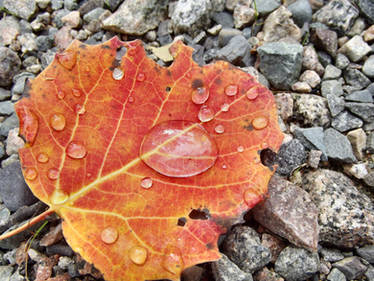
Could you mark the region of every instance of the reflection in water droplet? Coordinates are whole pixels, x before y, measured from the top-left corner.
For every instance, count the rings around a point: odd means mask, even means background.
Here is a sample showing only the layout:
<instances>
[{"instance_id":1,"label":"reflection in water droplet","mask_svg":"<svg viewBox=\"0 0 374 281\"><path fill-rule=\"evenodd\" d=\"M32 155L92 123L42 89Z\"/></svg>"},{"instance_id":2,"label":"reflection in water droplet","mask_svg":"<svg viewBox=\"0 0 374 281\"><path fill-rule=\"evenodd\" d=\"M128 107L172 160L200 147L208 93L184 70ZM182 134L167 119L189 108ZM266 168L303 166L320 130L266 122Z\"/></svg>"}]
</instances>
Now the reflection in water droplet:
<instances>
[{"instance_id":1,"label":"reflection in water droplet","mask_svg":"<svg viewBox=\"0 0 374 281\"><path fill-rule=\"evenodd\" d=\"M248 190L246 190L243 195L245 203L246 203L249 208L251 208L253 207L262 200L262 196L258 195L254 190L250 189Z\"/></svg>"},{"instance_id":2,"label":"reflection in water droplet","mask_svg":"<svg viewBox=\"0 0 374 281\"><path fill-rule=\"evenodd\" d=\"M24 175L27 180L32 180L36 179L36 178L38 175L38 173L36 169L34 168L26 168L24 171Z\"/></svg>"},{"instance_id":3,"label":"reflection in water droplet","mask_svg":"<svg viewBox=\"0 0 374 281\"><path fill-rule=\"evenodd\" d=\"M65 68L69 70L72 70L76 63L76 53L73 51L68 50L61 53L57 53L56 56L57 59L60 64Z\"/></svg>"},{"instance_id":4,"label":"reflection in water droplet","mask_svg":"<svg viewBox=\"0 0 374 281\"><path fill-rule=\"evenodd\" d=\"M162 267L169 272L173 274L178 275L182 272L184 263L183 262L182 258L179 254L173 253L171 253L164 256L162 263Z\"/></svg>"},{"instance_id":5,"label":"reflection in water droplet","mask_svg":"<svg viewBox=\"0 0 374 281\"><path fill-rule=\"evenodd\" d=\"M128 103L133 103L135 100L133 96L129 96L128 101L130 102Z\"/></svg>"},{"instance_id":6,"label":"reflection in water droplet","mask_svg":"<svg viewBox=\"0 0 374 281\"><path fill-rule=\"evenodd\" d=\"M64 203L68 200L69 196L66 192L60 189L56 189L53 193L51 197L51 203L55 205L63 204Z\"/></svg>"},{"instance_id":7,"label":"reflection in water droplet","mask_svg":"<svg viewBox=\"0 0 374 281\"><path fill-rule=\"evenodd\" d=\"M86 151L85 147L81 144L73 142L71 142L67 147L66 152L68 156L74 159L80 159L85 157L87 152Z\"/></svg>"},{"instance_id":8,"label":"reflection in water droplet","mask_svg":"<svg viewBox=\"0 0 374 281\"><path fill-rule=\"evenodd\" d=\"M228 103L224 103L223 105L222 103L221 110L223 112L228 112L229 111L229 107L230 107Z\"/></svg>"},{"instance_id":9,"label":"reflection in water droplet","mask_svg":"<svg viewBox=\"0 0 374 281\"><path fill-rule=\"evenodd\" d=\"M20 123L20 134L24 136L25 139L31 146L34 142L38 132L39 124L37 116L31 111L26 107L19 107L17 112L19 117Z\"/></svg>"},{"instance_id":10,"label":"reflection in water droplet","mask_svg":"<svg viewBox=\"0 0 374 281\"><path fill-rule=\"evenodd\" d=\"M227 165L223 164L222 167L222 169L226 169L227 167Z\"/></svg>"},{"instance_id":11,"label":"reflection in water droplet","mask_svg":"<svg viewBox=\"0 0 374 281\"><path fill-rule=\"evenodd\" d=\"M44 153L40 153L37 157L37 161L41 163L47 163L49 159L48 155Z\"/></svg>"},{"instance_id":12,"label":"reflection in water droplet","mask_svg":"<svg viewBox=\"0 0 374 281\"><path fill-rule=\"evenodd\" d=\"M112 227L106 227L101 233L101 239L104 243L108 244L112 244L117 240L119 235L117 229L116 229Z\"/></svg>"},{"instance_id":13,"label":"reflection in water droplet","mask_svg":"<svg viewBox=\"0 0 374 281\"><path fill-rule=\"evenodd\" d=\"M129 251L129 257L132 262L138 265L143 265L145 262L147 258L148 253L146 248L139 246L133 246Z\"/></svg>"},{"instance_id":14,"label":"reflection in water droplet","mask_svg":"<svg viewBox=\"0 0 374 281\"><path fill-rule=\"evenodd\" d=\"M48 170L48 174L47 175L50 180L54 180L58 179L59 175L59 170L55 168L52 168Z\"/></svg>"},{"instance_id":15,"label":"reflection in water droplet","mask_svg":"<svg viewBox=\"0 0 374 281\"><path fill-rule=\"evenodd\" d=\"M152 187L153 183L152 179L150 177L146 177L142 179L141 182L141 187L146 188L144 189L148 189Z\"/></svg>"},{"instance_id":16,"label":"reflection in water droplet","mask_svg":"<svg viewBox=\"0 0 374 281\"><path fill-rule=\"evenodd\" d=\"M80 105L81 104L76 104L75 107L75 112L79 115L81 115L85 113L85 109L84 106Z\"/></svg>"},{"instance_id":17,"label":"reflection in water droplet","mask_svg":"<svg viewBox=\"0 0 374 281\"><path fill-rule=\"evenodd\" d=\"M139 73L137 76L137 81L141 82L145 80L145 78L146 78L144 73Z\"/></svg>"},{"instance_id":18,"label":"reflection in water droplet","mask_svg":"<svg viewBox=\"0 0 374 281\"><path fill-rule=\"evenodd\" d=\"M187 177L196 175L205 171L214 165L218 154L217 147L213 139L201 125L187 121L175 120L165 122L161 123L152 128L148 134L144 138L140 150L140 157L147 165L156 171L164 175L172 177Z\"/></svg>"},{"instance_id":19,"label":"reflection in water droplet","mask_svg":"<svg viewBox=\"0 0 374 281\"><path fill-rule=\"evenodd\" d=\"M250 100L255 100L258 96L257 87L254 87L250 89L246 92L246 97Z\"/></svg>"},{"instance_id":20,"label":"reflection in water droplet","mask_svg":"<svg viewBox=\"0 0 374 281\"><path fill-rule=\"evenodd\" d=\"M215 132L218 134L220 134L224 133L225 130L223 125L217 125L215 128Z\"/></svg>"},{"instance_id":21,"label":"reflection in water droplet","mask_svg":"<svg viewBox=\"0 0 374 281\"><path fill-rule=\"evenodd\" d=\"M208 106L204 105L203 106L202 105L198 114L198 119L202 122L207 122L211 121L214 117L214 113Z\"/></svg>"},{"instance_id":22,"label":"reflection in water droplet","mask_svg":"<svg viewBox=\"0 0 374 281\"><path fill-rule=\"evenodd\" d=\"M113 73L112 71L112 76L114 80L121 80L123 78L124 74L124 73L121 69L117 68L114 68Z\"/></svg>"},{"instance_id":23,"label":"reflection in water droplet","mask_svg":"<svg viewBox=\"0 0 374 281\"><path fill-rule=\"evenodd\" d=\"M73 89L72 92L73 96L78 97L82 96L81 95L81 91L77 89Z\"/></svg>"},{"instance_id":24,"label":"reflection in water droplet","mask_svg":"<svg viewBox=\"0 0 374 281\"><path fill-rule=\"evenodd\" d=\"M59 100L64 99L65 95L66 94L62 91L58 91L57 94L58 99L61 99Z\"/></svg>"},{"instance_id":25,"label":"reflection in water droplet","mask_svg":"<svg viewBox=\"0 0 374 281\"><path fill-rule=\"evenodd\" d=\"M252 120L252 125L254 128L258 130L263 129L268 125L268 121L266 117L260 116L262 117L256 117L256 118Z\"/></svg>"},{"instance_id":26,"label":"reflection in water droplet","mask_svg":"<svg viewBox=\"0 0 374 281\"><path fill-rule=\"evenodd\" d=\"M50 124L53 129L57 131L61 131L65 128L66 122L64 115L60 114L53 114L50 119Z\"/></svg>"},{"instance_id":27,"label":"reflection in water droplet","mask_svg":"<svg viewBox=\"0 0 374 281\"><path fill-rule=\"evenodd\" d=\"M206 102L209 97L209 92L203 87L198 87L197 89L192 92L192 101L196 104L202 104Z\"/></svg>"},{"instance_id":28,"label":"reflection in water droplet","mask_svg":"<svg viewBox=\"0 0 374 281\"><path fill-rule=\"evenodd\" d=\"M242 152L244 151L244 147L242 146L238 146L237 149L237 151L241 153Z\"/></svg>"},{"instance_id":29,"label":"reflection in water droplet","mask_svg":"<svg viewBox=\"0 0 374 281\"><path fill-rule=\"evenodd\" d=\"M225 89L225 94L228 96L233 96L237 94L238 92L238 86L236 85L228 85Z\"/></svg>"}]
</instances>

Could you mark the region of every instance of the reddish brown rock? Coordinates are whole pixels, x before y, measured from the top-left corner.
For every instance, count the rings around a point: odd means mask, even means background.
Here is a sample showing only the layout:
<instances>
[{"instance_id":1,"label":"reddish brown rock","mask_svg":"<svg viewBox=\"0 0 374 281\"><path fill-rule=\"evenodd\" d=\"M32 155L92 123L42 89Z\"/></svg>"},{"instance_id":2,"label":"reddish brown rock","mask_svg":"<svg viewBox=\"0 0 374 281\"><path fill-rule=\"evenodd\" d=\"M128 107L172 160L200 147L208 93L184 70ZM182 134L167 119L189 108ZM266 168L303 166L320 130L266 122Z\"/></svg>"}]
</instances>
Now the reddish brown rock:
<instances>
[{"instance_id":1,"label":"reddish brown rock","mask_svg":"<svg viewBox=\"0 0 374 281\"><path fill-rule=\"evenodd\" d=\"M262 235L261 244L266 247L270 249L271 255L271 262L274 263L278 257L280 253L286 246L286 244L279 238L273 235L267 233L263 233Z\"/></svg>"},{"instance_id":2,"label":"reddish brown rock","mask_svg":"<svg viewBox=\"0 0 374 281\"><path fill-rule=\"evenodd\" d=\"M54 244L58 242L63 238L62 229L62 225L61 223L55 227L51 228L51 230L41 239L40 244L41 246L45 246L46 247Z\"/></svg>"},{"instance_id":3,"label":"reddish brown rock","mask_svg":"<svg viewBox=\"0 0 374 281\"><path fill-rule=\"evenodd\" d=\"M337 53L338 43L338 37L336 32L328 29L316 29L311 38L312 42L316 45L317 48L324 50L332 56L335 57Z\"/></svg>"},{"instance_id":4,"label":"reddish brown rock","mask_svg":"<svg viewBox=\"0 0 374 281\"><path fill-rule=\"evenodd\" d=\"M258 271L254 276L254 280L257 281L282 281L284 280L281 276L274 272L269 270L267 267L264 267L264 268Z\"/></svg>"}]
</instances>

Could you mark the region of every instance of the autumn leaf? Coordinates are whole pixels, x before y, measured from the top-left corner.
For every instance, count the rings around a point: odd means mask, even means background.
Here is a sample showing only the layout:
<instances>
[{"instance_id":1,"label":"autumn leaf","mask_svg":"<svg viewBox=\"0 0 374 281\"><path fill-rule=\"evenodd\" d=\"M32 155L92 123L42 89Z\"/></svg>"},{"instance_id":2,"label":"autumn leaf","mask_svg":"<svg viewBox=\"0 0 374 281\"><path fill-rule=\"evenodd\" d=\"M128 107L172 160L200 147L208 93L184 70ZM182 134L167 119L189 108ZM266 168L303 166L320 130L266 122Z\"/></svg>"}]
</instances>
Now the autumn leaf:
<instances>
[{"instance_id":1,"label":"autumn leaf","mask_svg":"<svg viewBox=\"0 0 374 281\"><path fill-rule=\"evenodd\" d=\"M271 92L251 76L223 61L201 67L192 60L192 49L177 41L170 50L175 59L171 67L163 68L147 57L140 41L121 42L116 37L100 45L90 46L74 41L63 53L57 54L53 62L31 83L26 97L15 105L20 121L20 132L27 142L26 147L19 151L24 176L33 193L51 208L46 212L56 212L63 220L63 233L71 248L98 268L107 280L145 280L164 279L179 280L182 269L196 264L220 258L217 242L218 237L245 212L261 200L267 189L268 181L275 170L262 164L260 152L266 149L277 151L282 141L282 135L278 127L275 103Z\"/></svg>"}]
</instances>

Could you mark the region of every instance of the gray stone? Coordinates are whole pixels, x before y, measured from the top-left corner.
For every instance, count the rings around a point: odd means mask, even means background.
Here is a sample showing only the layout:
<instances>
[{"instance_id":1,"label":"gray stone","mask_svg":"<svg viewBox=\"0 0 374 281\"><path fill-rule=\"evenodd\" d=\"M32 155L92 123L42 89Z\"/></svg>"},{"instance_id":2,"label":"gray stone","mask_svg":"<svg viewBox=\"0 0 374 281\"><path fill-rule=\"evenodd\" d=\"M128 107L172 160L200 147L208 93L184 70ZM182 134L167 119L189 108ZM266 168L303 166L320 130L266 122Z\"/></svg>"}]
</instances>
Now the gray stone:
<instances>
[{"instance_id":1,"label":"gray stone","mask_svg":"<svg viewBox=\"0 0 374 281\"><path fill-rule=\"evenodd\" d=\"M348 280L352 280L357 278L363 275L367 268L364 264L362 264L360 260L357 256L352 256L354 257L348 257L333 264L333 267L339 269L345 275Z\"/></svg>"},{"instance_id":2,"label":"gray stone","mask_svg":"<svg viewBox=\"0 0 374 281\"><path fill-rule=\"evenodd\" d=\"M18 74L13 78L14 84L12 88L12 94L15 95L20 95L24 93L24 90L27 83L28 79L31 79L35 77L32 73L24 72Z\"/></svg>"},{"instance_id":3,"label":"gray stone","mask_svg":"<svg viewBox=\"0 0 374 281\"><path fill-rule=\"evenodd\" d=\"M278 258L275 263L274 271L278 273L282 276L288 281L299 281L306 280L311 277L318 272L319 268L319 258L317 253L310 252L307 250L301 248L287 247L280 254Z\"/></svg>"},{"instance_id":4,"label":"gray stone","mask_svg":"<svg viewBox=\"0 0 374 281\"><path fill-rule=\"evenodd\" d=\"M323 76L324 72L324 68L320 62L319 61L318 55L316 51L313 46L314 45L308 45L303 48L303 53L302 64L303 68L304 68L308 70L313 70L318 73L319 76Z\"/></svg>"},{"instance_id":5,"label":"gray stone","mask_svg":"<svg viewBox=\"0 0 374 281\"><path fill-rule=\"evenodd\" d=\"M164 17L167 9L167 0L163 0L159 1L155 0L146 1L138 0L128 0L123 2L117 11L103 21L103 28L107 30L126 34L141 35L145 34L148 31L153 29L157 27Z\"/></svg>"},{"instance_id":6,"label":"gray stone","mask_svg":"<svg viewBox=\"0 0 374 281\"><path fill-rule=\"evenodd\" d=\"M323 51L318 51L317 54L318 54L318 58L320 62L323 66L323 67L327 67L325 66L332 64L332 57L330 55Z\"/></svg>"},{"instance_id":7,"label":"gray stone","mask_svg":"<svg viewBox=\"0 0 374 281\"><path fill-rule=\"evenodd\" d=\"M328 94L326 98L327 98L327 100L328 106L330 110L331 116L335 117L336 116L341 112L344 110L344 105L345 105L343 96L342 98L333 94Z\"/></svg>"},{"instance_id":8,"label":"gray stone","mask_svg":"<svg viewBox=\"0 0 374 281\"><path fill-rule=\"evenodd\" d=\"M0 226L3 226L8 224L10 217L10 213L9 209L4 206L6 205L0 205Z\"/></svg>"},{"instance_id":9,"label":"gray stone","mask_svg":"<svg viewBox=\"0 0 374 281\"><path fill-rule=\"evenodd\" d=\"M64 8L71 11L73 10L77 10L78 6L77 0L64 0Z\"/></svg>"},{"instance_id":10,"label":"gray stone","mask_svg":"<svg viewBox=\"0 0 374 281\"><path fill-rule=\"evenodd\" d=\"M36 202L37 200L33 195L28 187L24 181L19 162L15 162L0 170L0 194L7 208L12 211L15 211L22 206L26 205L30 205Z\"/></svg>"},{"instance_id":11,"label":"gray stone","mask_svg":"<svg viewBox=\"0 0 374 281\"><path fill-rule=\"evenodd\" d=\"M374 6L373 1L369 0L359 0L355 2L357 3L357 4L360 9L361 13L363 13L372 25L374 22Z\"/></svg>"},{"instance_id":12,"label":"gray stone","mask_svg":"<svg viewBox=\"0 0 374 281\"><path fill-rule=\"evenodd\" d=\"M29 20L34 13L36 12L37 8L35 0L16 0L18 1L10 0L4 0L3 2L4 8L12 14L16 15L16 16L26 20Z\"/></svg>"},{"instance_id":13,"label":"gray stone","mask_svg":"<svg viewBox=\"0 0 374 281\"><path fill-rule=\"evenodd\" d=\"M353 150L354 154L358 160L363 160L364 158L364 151L366 147L367 136L362 128L358 128L360 129L351 130L353 131L348 132L347 137L351 143Z\"/></svg>"},{"instance_id":14,"label":"gray stone","mask_svg":"<svg viewBox=\"0 0 374 281\"><path fill-rule=\"evenodd\" d=\"M22 53L25 53L37 51L36 35L33 33L26 33L19 36L18 35L18 40L21 45L21 49Z\"/></svg>"},{"instance_id":15,"label":"gray stone","mask_svg":"<svg viewBox=\"0 0 374 281\"><path fill-rule=\"evenodd\" d=\"M338 67L340 69L344 69L348 66L350 62L348 58L344 55L340 53L338 53L336 57L335 62L336 67Z\"/></svg>"},{"instance_id":16,"label":"gray stone","mask_svg":"<svg viewBox=\"0 0 374 281\"><path fill-rule=\"evenodd\" d=\"M332 65L327 65L325 69L325 72L323 78L325 80L337 79L341 76L342 72L342 70Z\"/></svg>"},{"instance_id":17,"label":"gray stone","mask_svg":"<svg viewBox=\"0 0 374 281\"><path fill-rule=\"evenodd\" d=\"M10 101L3 101L1 102L0 103L0 115L11 115L14 111L14 104Z\"/></svg>"},{"instance_id":18,"label":"gray stone","mask_svg":"<svg viewBox=\"0 0 374 281\"><path fill-rule=\"evenodd\" d=\"M351 163L357 161L353 153L351 145L347 137L332 128L330 128L324 131L324 142L326 149L326 153L329 158L334 160L338 160L347 163Z\"/></svg>"},{"instance_id":19,"label":"gray stone","mask_svg":"<svg viewBox=\"0 0 374 281\"><path fill-rule=\"evenodd\" d=\"M291 172L305 162L307 157L305 149L301 142L296 139L294 139L282 145L276 156L276 163L278 164L277 173L284 175L290 175Z\"/></svg>"},{"instance_id":20,"label":"gray stone","mask_svg":"<svg viewBox=\"0 0 374 281\"><path fill-rule=\"evenodd\" d=\"M171 18L174 31L177 34L181 33L186 32L192 36L196 35L202 30L200 29L205 29L209 26L211 14L215 11L210 0L192 1L194 0L182 0L178 1L172 14Z\"/></svg>"},{"instance_id":21,"label":"gray stone","mask_svg":"<svg viewBox=\"0 0 374 281\"><path fill-rule=\"evenodd\" d=\"M374 55L371 55L364 63L363 67L362 68L363 73L367 76L371 78L374 78Z\"/></svg>"},{"instance_id":22,"label":"gray stone","mask_svg":"<svg viewBox=\"0 0 374 281\"><path fill-rule=\"evenodd\" d=\"M364 179L363 180L365 184L371 187L374 187L374 173L373 171L369 173L364 177Z\"/></svg>"},{"instance_id":23,"label":"gray stone","mask_svg":"<svg viewBox=\"0 0 374 281\"><path fill-rule=\"evenodd\" d=\"M271 43L267 43L257 49L259 54L260 59L260 63L259 67L261 71L273 86L278 89L289 89L292 84L296 82L300 74L302 63L302 52L303 50L301 44L290 44L282 42L275 42Z\"/></svg>"},{"instance_id":24,"label":"gray stone","mask_svg":"<svg viewBox=\"0 0 374 281\"><path fill-rule=\"evenodd\" d=\"M269 249L261 244L259 236L256 231L251 228L247 226L237 226L227 235L224 241L223 246L223 251L231 261L232 261L242 270L249 273L253 273L264 266L271 261L271 254Z\"/></svg>"},{"instance_id":25,"label":"gray stone","mask_svg":"<svg viewBox=\"0 0 374 281\"><path fill-rule=\"evenodd\" d=\"M104 5L112 12L114 12L118 7L124 0L104 0Z\"/></svg>"},{"instance_id":26,"label":"gray stone","mask_svg":"<svg viewBox=\"0 0 374 281\"><path fill-rule=\"evenodd\" d=\"M321 254L324 260L328 262L335 262L343 259L344 257L344 256L341 251L337 249L323 248L320 251Z\"/></svg>"},{"instance_id":27,"label":"gray stone","mask_svg":"<svg viewBox=\"0 0 374 281\"><path fill-rule=\"evenodd\" d=\"M358 90L362 89L368 86L371 82L362 72L357 69L349 68L347 68L344 72L344 78L346 82L346 83L354 87Z\"/></svg>"},{"instance_id":28,"label":"gray stone","mask_svg":"<svg viewBox=\"0 0 374 281\"><path fill-rule=\"evenodd\" d=\"M10 49L5 47L0 47L0 86L7 86L11 85L13 77L17 74L20 69L21 63L21 61L16 53Z\"/></svg>"},{"instance_id":29,"label":"gray stone","mask_svg":"<svg viewBox=\"0 0 374 281\"><path fill-rule=\"evenodd\" d=\"M351 61L356 62L360 61L364 56L368 54L371 50L370 46L365 42L361 36L357 35L356 35L344 44L338 51L346 55Z\"/></svg>"},{"instance_id":30,"label":"gray stone","mask_svg":"<svg viewBox=\"0 0 374 281\"><path fill-rule=\"evenodd\" d=\"M241 35L237 35L230 39L230 40L227 45L220 49L217 53L216 58L225 60L233 64L238 65L245 65L245 66L249 65L250 57L250 49L251 47L247 40Z\"/></svg>"},{"instance_id":31,"label":"gray stone","mask_svg":"<svg viewBox=\"0 0 374 281\"><path fill-rule=\"evenodd\" d=\"M343 91L341 82L338 80L325 80L327 81L322 81L321 86L321 93L323 97L327 97L327 95L332 95L339 96L343 95Z\"/></svg>"},{"instance_id":32,"label":"gray stone","mask_svg":"<svg viewBox=\"0 0 374 281\"><path fill-rule=\"evenodd\" d=\"M359 11L347 0L332 0L316 12L313 16L314 20L325 24L333 29L337 29L341 32L345 32L349 30L354 21L359 15Z\"/></svg>"},{"instance_id":33,"label":"gray stone","mask_svg":"<svg viewBox=\"0 0 374 281\"><path fill-rule=\"evenodd\" d=\"M281 4L281 1L279 0L263 0L259 1L256 1L256 5L257 11L261 16L266 15L277 9Z\"/></svg>"},{"instance_id":34,"label":"gray stone","mask_svg":"<svg viewBox=\"0 0 374 281\"><path fill-rule=\"evenodd\" d=\"M252 281L253 279L251 274L243 271L225 255L221 253L222 257L219 260L214 262L211 264L214 277L216 281Z\"/></svg>"},{"instance_id":35,"label":"gray stone","mask_svg":"<svg viewBox=\"0 0 374 281\"><path fill-rule=\"evenodd\" d=\"M0 142L0 159L4 157L5 156L5 152L3 143ZM0 122L0 126L1 128L1 124Z\"/></svg>"},{"instance_id":36,"label":"gray stone","mask_svg":"<svg viewBox=\"0 0 374 281\"><path fill-rule=\"evenodd\" d=\"M50 36L42 35L41 35L36 38L36 42L38 50L42 52L46 52L46 51L51 49L53 45L53 40Z\"/></svg>"},{"instance_id":37,"label":"gray stone","mask_svg":"<svg viewBox=\"0 0 374 281\"><path fill-rule=\"evenodd\" d=\"M360 103L350 102L346 102L346 106L350 111L358 116L367 122L373 122L374 120L374 104L370 103Z\"/></svg>"},{"instance_id":38,"label":"gray stone","mask_svg":"<svg viewBox=\"0 0 374 281\"><path fill-rule=\"evenodd\" d=\"M0 88L0 101L3 101L10 98L11 96L11 95L10 91L3 88Z\"/></svg>"},{"instance_id":39,"label":"gray stone","mask_svg":"<svg viewBox=\"0 0 374 281\"><path fill-rule=\"evenodd\" d=\"M356 251L359 256L363 258L367 261L372 264L374 264L374 245L367 245L361 248L356 249Z\"/></svg>"},{"instance_id":40,"label":"gray stone","mask_svg":"<svg viewBox=\"0 0 374 281\"><path fill-rule=\"evenodd\" d=\"M232 14L227 12L217 12L219 13L214 13L212 17L214 21L218 24L222 25L225 28L230 28L234 27L234 22Z\"/></svg>"},{"instance_id":41,"label":"gray stone","mask_svg":"<svg viewBox=\"0 0 374 281\"><path fill-rule=\"evenodd\" d=\"M18 127L19 125L18 117L17 117L16 113L13 113L1 123L0 124L0 136L6 137L11 129Z\"/></svg>"},{"instance_id":42,"label":"gray stone","mask_svg":"<svg viewBox=\"0 0 374 281\"><path fill-rule=\"evenodd\" d=\"M366 103L370 103L374 102L372 95L372 94L369 90L365 89L366 90L357 91L345 96L345 100L348 101L359 102Z\"/></svg>"},{"instance_id":43,"label":"gray stone","mask_svg":"<svg viewBox=\"0 0 374 281\"><path fill-rule=\"evenodd\" d=\"M374 132L370 132L368 136L367 141L366 148L368 153L374 153Z\"/></svg>"},{"instance_id":44,"label":"gray stone","mask_svg":"<svg viewBox=\"0 0 374 281\"><path fill-rule=\"evenodd\" d=\"M350 248L361 245L373 244L374 240L374 204L367 195L357 189L353 181L343 174L335 171L324 169L308 172L304 174L301 187L309 193L313 201L319 209L320 242L325 242L340 247Z\"/></svg>"},{"instance_id":45,"label":"gray stone","mask_svg":"<svg viewBox=\"0 0 374 281\"><path fill-rule=\"evenodd\" d=\"M332 127L341 132L345 132L350 130L353 129L362 127L363 123L363 121L359 118L353 115L346 111L344 111L337 116L333 118L331 125Z\"/></svg>"},{"instance_id":46,"label":"gray stone","mask_svg":"<svg viewBox=\"0 0 374 281\"><path fill-rule=\"evenodd\" d=\"M104 0L88 0L84 2L83 3L79 8L79 11L81 15L82 16L94 9L98 7L103 7L104 5Z\"/></svg>"},{"instance_id":47,"label":"gray stone","mask_svg":"<svg viewBox=\"0 0 374 281\"><path fill-rule=\"evenodd\" d=\"M11 276L13 272L13 267L10 265L3 265L5 266L0 266L0 280L2 280L6 281L10 280Z\"/></svg>"},{"instance_id":48,"label":"gray stone","mask_svg":"<svg viewBox=\"0 0 374 281\"><path fill-rule=\"evenodd\" d=\"M333 268L329 274L328 273L327 280L332 281L346 281L346 277L345 276L341 271L336 268Z\"/></svg>"},{"instance_id":49,"label":"gray stone","mask_svg":"<svg viewBox=\"0 0 374 281\"><path fill-rule=\"evenodd\" d=\"M308 193L297 186L283 179L279 175L274 175L269 182L268 191L268 195L265 200L255 206L253 212L255 220L274 233L286 239L295 245L300 247L304 247L311 250L316 250L318 243L318 210L310 198Z\"/></svg>"},{"instance_id":50,"label":"gray stone","mask_svg":"<svg viewBox=\"0 0 374 281\"><path fill-rule=\"evenodd\" d=\"M338 46L338 37L336 32L328 29L321 28L317 28L312 34L311 39L313 43L314 43L316 47L325 51L332 56L335 57L336 55L337 50Z\"/></svg>"},{"instance_id":51,"label":"gray stone","mask_svg":"<svg viewBox=\"0 0 374 281\"><path fill-rule=\"evenodd\" d=\"M52 10L58 10L63 8L64 4L64 0L51 0L51 6Z\"/></svg>"},{"instance_id":52,"label":"gray stone","mask_svg":"<svg viewBox=\"0 0 374 281\"><path fill-rule=\"evenodd\" d=\"M373 266L369 266L367 270L364 274L368 281L374 281L374 268Z\"/></svg>"},{"instance_id":53,"label":"gray stone","mask_svg":"<svg viewBox=\"0 0 374 281\"><path fill-rule=\"evenodd\" d=\"M293 94L294 102L294 113L295 117L300 118L304 125L311 126L323 126L321 127L327 126L330 122L329 110L327 107L327 100L324 98L316 95L306 94Z\"/></svg>"},{"instance_id":54,"label":"gray stone","mask_svg":"<svg viewBox=\"0 0 374 281\"><path fill-rule=\"evenodd\" d=\"M292 13L292 17L295 23L300 27L301 27L306 23L307 23L311 22L312 18L312 9L310 4L308 0L298 0L293 3L286 8Z\"/></svg>"},{"instance_id":55,"label":"gray stone","mask_svg":"<svg viewBox=\"0 0 374 281\"><path fill-rule=\"evenodd\" d=\"M95 20L99 20L100 16L108 10L106 10L100 7L98 7L85 14L83 17L84 22L88 23Z\"/></svg>"},{"instance_id":56,"label":"gray stone","mask_svg":"<svg viewBox=\"0 0 374 281\"><path fill-rule=\"evenodd\" d=\"M364 19L360 17L358 17L355 21L351 29L347 34L347 35L351 37L351 36L360 35L363 33L366 28L366 23Z\"/></svg>"},{"instance_id":57,"label":"gray stone","mask_svg":"<svg viewBox=\"0 0 374 281\"><path fill-rule=\"evenodd\" d=\"M232 28L222 28L218 36L218 43L220 47L226 46L233 37L240 35L242 35L242 32L239 30Z\"/></svg>"},{"instance_id":58,"label":"gray stone","mask_svg":"<svg viewBox=\"0 0 374 281\"><path fill-rule=\"evenodd\" d=\"M312 149L309 153L308 157L308 161L307 162L308 166L314 169L317 169L319 165L322 155L323 154L322 151Z\"/></svg>"},{"instance_id":59,"label":"gray stone","mask_svg":"<svg viewBox=\"0 0 374 281\"><path fill-rule=\"evenodd\" d=\"M1 33L0 40L0 45L6 46L11 44L16 38L18 34L19 36L20 30L20 26L17 19L15 17L11 16L6 16L0 20L0 35Z\"/></svg>"}]
</instances>

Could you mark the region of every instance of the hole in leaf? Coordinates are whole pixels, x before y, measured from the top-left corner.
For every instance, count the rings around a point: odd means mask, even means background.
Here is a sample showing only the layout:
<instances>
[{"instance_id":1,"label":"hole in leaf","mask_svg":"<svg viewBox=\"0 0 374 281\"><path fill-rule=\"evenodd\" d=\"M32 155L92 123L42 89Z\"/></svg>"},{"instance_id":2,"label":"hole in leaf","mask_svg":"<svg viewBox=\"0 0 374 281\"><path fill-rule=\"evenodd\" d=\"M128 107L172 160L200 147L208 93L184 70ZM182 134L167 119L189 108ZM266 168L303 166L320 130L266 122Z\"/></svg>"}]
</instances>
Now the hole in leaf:
<instances>
[{"instance_id":1,"label":"hole in leaf","mask_svg":"<svg viewBox=\"0 0 374 281\"><path fill-rule=\"evenodd\" d=\"M205 208L203 209L192 209L190 213L189 212L189 217L194 220L206 220L210 218L209 210Z\"/></svg>"},{"instance_id":2,"label":"hole in leaf","mask_svg":"<svg viewBox=\"0 0 374 281\"><path fill-rule=\"evenodd\" d=\"M186 224L187 220L186 218L182 217L178 219L177 225L180 226L184 226Z\"/></svg>"},{"instance_id":3,"label":"hole in leaf","mask_svg":"<svg viewBox=\"0 0 374 281\"><path fill-rule=\"evenodd\" d=\"M261 163L265 166L269 167L270 169L274 165L276 158L276 153L270 149L268 148L261 150L260 155Z\"/></svg>"}]
</instances>

